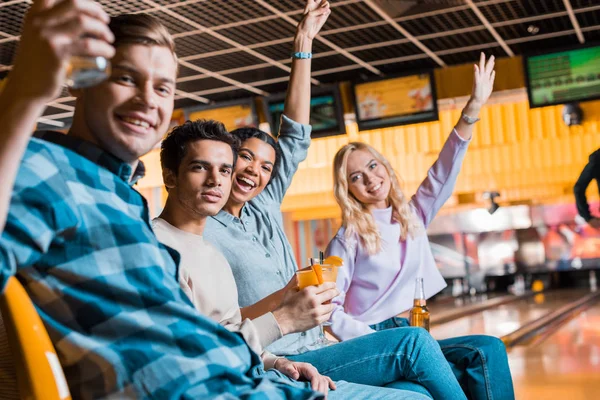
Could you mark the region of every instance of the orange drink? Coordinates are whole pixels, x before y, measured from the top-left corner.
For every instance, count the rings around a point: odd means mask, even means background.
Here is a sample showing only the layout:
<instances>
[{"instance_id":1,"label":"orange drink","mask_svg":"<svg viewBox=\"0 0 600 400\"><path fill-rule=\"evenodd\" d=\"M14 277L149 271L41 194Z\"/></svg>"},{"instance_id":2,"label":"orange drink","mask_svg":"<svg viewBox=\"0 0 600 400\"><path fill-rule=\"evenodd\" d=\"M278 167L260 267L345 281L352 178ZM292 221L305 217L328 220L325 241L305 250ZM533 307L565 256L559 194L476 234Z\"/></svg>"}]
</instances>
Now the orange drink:
<instances>
[{"instance_id":1,"label":"orange drink","mask_svg":"<svg viewBox=\"0 0 600 400\"><path fill-rule=\"evenodd\" d=\"M338 267L333 263L325 262L319 263L320 259L309 259L310 266L296 272L297 281L299 290L302 290L310 286L317 286L322 283L327 282L336 282L337 278ZM326 338L323 331L323 325L329 325L328 321L319 325L319 338L312 344L305 346L307 350L312 350L333 344L335 343ZM331 304L330 299L323 304Z\"/></svg>"},{"instance_id":2,"label":"orange drink","mask_svg":"<svg viewBox=\"0 0 600 400\"><path fill-rule=\"evenodd\" d=\"M311 269L304 270L298 271L296 273L298 284L298 288L301 290L309 286L317 286L319 283L315 272Z\"/></svg>"},{"instance_id":3,"label":"orange drink","mask_svg":"<svg viewBox=\"0 0 600 400\"><path fill-rule=\"evenodd\" d=\"M317 274L313 268L307 268L296 272L297 279L298 283L298 288L301 290L309 286L315 286L319 285L319 280ZM324 282L336 282L337 278L337 267L329 265L314 265L313 267L319 266L321 270L321 275Z\"/></svg>"}]
</instances>

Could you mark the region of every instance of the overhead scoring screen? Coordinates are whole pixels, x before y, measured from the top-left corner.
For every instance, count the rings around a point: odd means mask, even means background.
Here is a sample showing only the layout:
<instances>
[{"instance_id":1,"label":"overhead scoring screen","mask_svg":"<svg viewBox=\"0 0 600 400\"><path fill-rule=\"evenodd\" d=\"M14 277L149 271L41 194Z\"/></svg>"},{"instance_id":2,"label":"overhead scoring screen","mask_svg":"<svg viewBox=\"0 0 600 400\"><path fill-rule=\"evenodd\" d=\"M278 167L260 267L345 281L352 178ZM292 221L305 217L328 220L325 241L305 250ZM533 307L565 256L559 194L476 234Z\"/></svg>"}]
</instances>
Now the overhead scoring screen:
<instances>
[{"instance_id":1,"label":"overhead scoring screen","mask_svg":"<svg viewBox=\"0 0 600 400\"><path fill-rule=\"evenodd\" d=\"M419 74L355 84L354 89L357 121L361 130L436 120L438 117L433 77L431 73Z\"/></svg>"},{"instance_id":2,"label":"overhead scoring screen","mask_svg":"<svg viewBox=\"0 0 600 400\"><path fill-rule=\"evenodd\" d=\"M528 92L531 107L535 107L594 99L600 97L600 46L533 56L529 56L525 60L526 69L528 80Z\"/></svg>"}]
</instances>

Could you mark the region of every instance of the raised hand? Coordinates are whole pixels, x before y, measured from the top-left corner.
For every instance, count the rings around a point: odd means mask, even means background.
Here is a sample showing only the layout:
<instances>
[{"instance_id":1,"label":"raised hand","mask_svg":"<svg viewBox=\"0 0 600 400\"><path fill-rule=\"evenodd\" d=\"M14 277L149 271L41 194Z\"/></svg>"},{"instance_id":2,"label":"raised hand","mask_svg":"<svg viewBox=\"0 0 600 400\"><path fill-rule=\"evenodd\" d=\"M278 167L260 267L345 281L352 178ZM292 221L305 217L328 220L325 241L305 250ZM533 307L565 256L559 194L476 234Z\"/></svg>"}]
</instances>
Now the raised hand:
<instances>
[{"instance_id":1,"label":"raised hand","mask_svg":"<svg viewBox=\"0 0 600 400\"><path fill-rule=\"evenodd\" d=\"M20 87L20 95L33 100L51 100L59 94L64 81L71 56L82 56L111 58L114 54L114 49L110 43L115 39L108 26L109 17L98 3L90 0L34 0L32 5L24 21L20 44L15 59L13 68L9 76L9 80Z\"/></svg>"},{"instance_id":2,"label":"raised hand","mask_svg":"<svg viewBox=\"0 0 600 400\"><path fill-rule=\"evenodd\" d=\"M304 12L304 16L297 28L297 34L303 35L312 40L319 32L323 26L331 12L329 2L326 0L307 0Z\"/></svg>"},{"instance_id":3,"label":"raised hand","mask_svg":"<svg viewBox=\"0 0 600 400\"><path fill-rule=\"evenodd\" d=\"M471 97L471 101L475 102L480 106L484 105L492 94L495 77L495 72L494 68L495 64L495 57L491 56L486 63L486 55L482 52L480 56L479 65L475 64L474 67L474 79Z\"/></svg>"}]
</instances>

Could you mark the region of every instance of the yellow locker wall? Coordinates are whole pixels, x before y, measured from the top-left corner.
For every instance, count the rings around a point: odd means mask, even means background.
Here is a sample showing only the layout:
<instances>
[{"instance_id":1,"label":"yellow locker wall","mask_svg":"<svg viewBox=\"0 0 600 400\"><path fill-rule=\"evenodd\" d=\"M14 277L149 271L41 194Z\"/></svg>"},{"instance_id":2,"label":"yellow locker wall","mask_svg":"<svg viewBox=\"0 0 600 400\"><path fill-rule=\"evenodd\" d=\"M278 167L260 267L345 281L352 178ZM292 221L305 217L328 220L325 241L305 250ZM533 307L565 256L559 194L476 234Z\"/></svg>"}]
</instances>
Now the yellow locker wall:
<instances>
[{"instance_id":1,"label":"yellow locker wall","mask_svg":"<svg viewBox=\"0 0 600 400\"><path fill-rule=\"evenodd\" d=\"M486 106L483 110L456 186L455 193L475 193L475 200L481 200L481 191L496 190L502 194L498 201L505 204L526 202L543 203L563 201L573 201L572 187L591 152L600 147L600 101L581 103L585 120L582 126L566 127L562 120L562 105L529 110L527 101ZM403 181L406 193L412 195L425 175L430 165L434 162L441 147L460 115L460 109L441 111L439 121L363 132L358 132L356 124L347 125L348 135L313 140L306 161L301 164L283 203L282 211L291 212L291 220L330 218L339 217L339 211L332 194L333 181L331 164L336 151L350 141L364 141L374 146L386 156ZM447 210L459 207L456 194L446 205ZM592 199L597 197L596 185L591 185L589 192Z\"/></svg>"}]
</instances>

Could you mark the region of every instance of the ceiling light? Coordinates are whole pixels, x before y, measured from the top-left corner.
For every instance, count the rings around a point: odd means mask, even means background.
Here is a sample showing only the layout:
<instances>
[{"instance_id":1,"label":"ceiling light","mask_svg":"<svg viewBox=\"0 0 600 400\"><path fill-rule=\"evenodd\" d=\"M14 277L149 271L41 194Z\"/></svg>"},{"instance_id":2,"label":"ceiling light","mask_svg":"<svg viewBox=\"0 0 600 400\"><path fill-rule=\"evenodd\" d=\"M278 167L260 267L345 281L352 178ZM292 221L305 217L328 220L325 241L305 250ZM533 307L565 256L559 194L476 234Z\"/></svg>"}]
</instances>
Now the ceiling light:
<instances>
[{"instance_id":1,"label":"ceiling light","mask_svg":"<svg viewBox=\"0 0 600 400\"><path fill-rule=\"evenodd\" d=\"M540 30L538 26L534 25L529 25L527 28L527 32L533 35L537 34L539 31Z\"/></svg>"}]
</instances>

